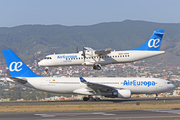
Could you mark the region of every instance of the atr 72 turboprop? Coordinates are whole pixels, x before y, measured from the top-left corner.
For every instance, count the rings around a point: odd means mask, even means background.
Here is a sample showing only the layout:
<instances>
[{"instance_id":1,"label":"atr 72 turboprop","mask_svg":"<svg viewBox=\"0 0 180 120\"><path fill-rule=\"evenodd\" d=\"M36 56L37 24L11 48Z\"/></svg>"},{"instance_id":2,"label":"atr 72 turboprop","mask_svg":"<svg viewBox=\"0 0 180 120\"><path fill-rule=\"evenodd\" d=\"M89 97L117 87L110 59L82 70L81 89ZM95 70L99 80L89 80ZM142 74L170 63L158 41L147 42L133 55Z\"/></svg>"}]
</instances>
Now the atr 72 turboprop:
<instances>
[{"instance_id":1,"label":"atr 72 turboprop","mask_svg":"<svg viewBox=\"0 0 180 120\"><path fill-rule=\"evenodd\" d=\"M98 51L88 47L83 47L83 51L78 51L78 49L77 48L77 53L63 54L54 54L46 56L45 59L41 60L38 64L39 64L39 66L49 67L68 66L77 66L81 65L88 66L93 66L94 69L99 70L101 69L101 66L109 64L125 63L132 62L143 59L158 55L165 53L165 51L159 51L161 44L162 39L164 31L165 30L158 30L154 32L151 37L146 43L141 46L137 48L132 49L125 51L113 51L110 49L100 50Z\"/></svg>"},{"instance_id":2,"label":"atr 72 turboprop","mask_svg":"<svg viewBox=\"0 0 180 120\"><path fill-rule=\"evenodd\" d=\"M84 97L83 100L86 101L92 101L97 100L97 101L101 100L97 96L102 96L113 98L130 98L132 93L133 94L154 94L158 95L157 93L165 92L171 90L175 88L175 86L170 82L169 81L157 78L118 78L120 77L114 78L106 78L108 77L100 78L85 78L79 77L81 78L75 77L42 77L32 72L24 63L13 51L9 50L3 50L3 54L4 54L9 71L11 75L10 79L22 85L43 91L52 92L62 94L74 94L89 95L89 97ZM96 96L95 98L91 96ZM156 99L158 99L157 96Z\"/></svg>"}]
</instances>

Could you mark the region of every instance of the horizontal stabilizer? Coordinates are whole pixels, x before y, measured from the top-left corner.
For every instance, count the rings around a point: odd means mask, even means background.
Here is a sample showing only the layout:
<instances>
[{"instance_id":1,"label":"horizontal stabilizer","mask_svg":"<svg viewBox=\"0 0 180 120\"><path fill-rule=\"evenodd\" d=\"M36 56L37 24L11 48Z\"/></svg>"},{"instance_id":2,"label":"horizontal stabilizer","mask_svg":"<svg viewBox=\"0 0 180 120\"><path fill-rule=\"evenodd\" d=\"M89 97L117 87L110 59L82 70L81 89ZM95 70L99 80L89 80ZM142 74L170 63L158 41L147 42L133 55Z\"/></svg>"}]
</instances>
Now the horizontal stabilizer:
<instances>
[{"instance_id":1,"label":"horizontal stabilizer","mask_svg":"<svg viewBox=\"0 0 180 120\"><path fill-rule=\"evenodd\" d=\"M10 79L14 81L22 84L26 84L27 83L27 79L23 78L11 77L9 77Z\"/></svg>"}]
</instances>

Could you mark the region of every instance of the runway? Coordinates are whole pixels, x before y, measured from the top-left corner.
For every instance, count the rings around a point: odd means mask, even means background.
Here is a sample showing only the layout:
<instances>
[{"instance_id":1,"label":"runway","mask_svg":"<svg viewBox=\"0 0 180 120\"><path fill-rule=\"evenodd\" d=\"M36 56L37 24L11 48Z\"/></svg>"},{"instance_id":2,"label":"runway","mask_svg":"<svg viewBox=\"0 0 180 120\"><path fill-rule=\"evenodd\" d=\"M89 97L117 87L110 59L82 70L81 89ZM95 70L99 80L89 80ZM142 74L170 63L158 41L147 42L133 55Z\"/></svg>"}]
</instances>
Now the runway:
<instances>
[{"instance_id":1,"label":"runway","mask_svg":"<svg viewBox=\"0 0 180 120\"><path fill-rule=\"evenodd\" d=\"M154 100L154 98L139 98L123 99L106 99L99 102L94 102L78 100L73 100L57 101L29 101L13 102L0 102L0 106L7 106L5 105L14 106L20 106L25 104L26 105L61 105L78 104L84 104L88 103L95 104L103 103L105 104L122 103L134 103L138 102L143 103L157 103L161 102L170 103L180 103L180 97L160 97L159 100Z\"/></svg>"},{"instance_id":2,"label":"runway","mask_svg":"<svg viewBox=\"0 0 180 120\"><path fill-rule=\"evenodd\" d=\"M143 119L150 120L162 120L167 119L169 120L180 119L180 109L169 109L167 110L138 110L120 111L105 111L87 112L48 112L30 113L0 113L0 119L5 120L12 120L10 119L17 120L25 120L23 119L30 120L65 120L63 119L70 120L110 120L131 120L129 119L136 120L145 120Z\"/></svg>"},{"instance_id":3,"label":"runway","mask_svg":"<svg viewBox=\"0 0 180 120\"><path fill-rule=\"evenodd\" d=\"M135 110L118 110L98 111L74 111L62 112L58 111L54 112L28 112L4 113L0 113L0 119L5 120L12 120L10 119L17 120L25 120L23 119L30 120L65 120L63 119L70 120L98 120L131 120L129 119L136 120L145 120L143 119L150 120L157 120L155 119L162 120L166 119L171 120L176 119L180 119L180 111L178 105L176 109L165 109L159 110L161 109ZM112 104L116 103L129 104L129 102L131 106L132 103L136 104L137 102L144 103L172 103L180 103L180 97L161 97L158 101L154 100L154 98L141 98L121 99L109 99L103 100L99 102L87 102L78 100L74 101L68 100L70 101L32 101L26 102L28 101L22 102L0 102L0 106L20 106L24 105L28 106L35 105L56 105L83 104L89 103L94 104Z\"/></svg>"}]
</instances>

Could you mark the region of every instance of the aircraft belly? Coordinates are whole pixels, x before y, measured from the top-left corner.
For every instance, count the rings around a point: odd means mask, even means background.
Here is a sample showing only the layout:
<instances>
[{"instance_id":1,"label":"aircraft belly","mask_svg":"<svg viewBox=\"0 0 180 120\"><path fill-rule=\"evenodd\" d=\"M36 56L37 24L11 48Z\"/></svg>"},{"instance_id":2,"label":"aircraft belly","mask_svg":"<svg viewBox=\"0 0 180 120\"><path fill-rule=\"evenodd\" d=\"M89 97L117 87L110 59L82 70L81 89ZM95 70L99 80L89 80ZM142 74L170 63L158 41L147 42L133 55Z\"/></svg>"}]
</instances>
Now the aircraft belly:
<instances>
[{"instance_id":1,"label":"aircraft belly","mask_svg":"<svg viewBox=\"0 0 180 120\"><path fill-rule=\"evenodd\" d=\"M107 60L106 61L102 61L96 62L102 65L112 64L113 62L114 61Z\"/></svg>"},{"instance_id":2,"label":"aircraft belly","mask_svg":"<svg viewBox=\"0 0 180 120\"><path fill-rule=\"evenodd\" d=\"M133 61L139 60L151 57L155 56L166 53L163 51L134 51L134 57Z\"/></svg>"}]
</instances>

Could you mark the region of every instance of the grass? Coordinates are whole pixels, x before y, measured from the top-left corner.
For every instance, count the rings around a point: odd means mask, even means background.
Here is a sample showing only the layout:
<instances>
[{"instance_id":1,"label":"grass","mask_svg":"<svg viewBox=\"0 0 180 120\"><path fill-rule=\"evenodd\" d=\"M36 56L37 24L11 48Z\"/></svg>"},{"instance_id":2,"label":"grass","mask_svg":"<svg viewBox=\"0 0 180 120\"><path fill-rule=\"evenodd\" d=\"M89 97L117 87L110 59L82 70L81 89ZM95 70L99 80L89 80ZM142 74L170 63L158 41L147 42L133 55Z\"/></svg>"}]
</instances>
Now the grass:
<instances>
[{"instance_id":1,"label":"grass","mask_svg":"<svg viewBox=\"0 0 180 120\"><path fill-rule=\"evenodd\" d=\"M27 106L29 105L13 106L0 106L0 113L9 112L34 112L51 111L63 111L61 112L68 111L92 111L107 110L111 111L112 110L133 110L150 109L180 109L180 104L175 103L175 104L160 103L154 104L142 104L138 105L134 104L106 104L100 103L102 104L90 104L72 105L35 105Z\"/></svg>"}]
</instances>

